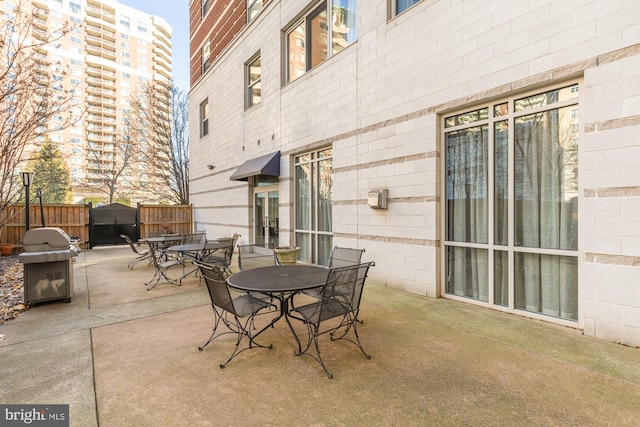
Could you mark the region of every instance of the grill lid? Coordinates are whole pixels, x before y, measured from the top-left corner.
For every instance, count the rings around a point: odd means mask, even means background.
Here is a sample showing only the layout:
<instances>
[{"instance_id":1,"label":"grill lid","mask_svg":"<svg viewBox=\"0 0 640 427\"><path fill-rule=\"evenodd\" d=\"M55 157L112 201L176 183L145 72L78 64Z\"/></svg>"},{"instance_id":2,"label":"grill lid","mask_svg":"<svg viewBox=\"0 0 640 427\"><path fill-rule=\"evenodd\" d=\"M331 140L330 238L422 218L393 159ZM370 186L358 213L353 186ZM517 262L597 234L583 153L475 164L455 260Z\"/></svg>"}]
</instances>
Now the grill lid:
<instances>
[{"instance_id":1,"label":"grill lid","mask_svg":"<svg viewBox=\"0 0 640 427\"><path fill-rule=\"evenodd\" d=\"M23 241L23 244L25 252L34 252L53 251L69 249L71 239L65 231L57 227L44 227L36 229L28 230L25 234Z\"/></svg>"}]
</instances>

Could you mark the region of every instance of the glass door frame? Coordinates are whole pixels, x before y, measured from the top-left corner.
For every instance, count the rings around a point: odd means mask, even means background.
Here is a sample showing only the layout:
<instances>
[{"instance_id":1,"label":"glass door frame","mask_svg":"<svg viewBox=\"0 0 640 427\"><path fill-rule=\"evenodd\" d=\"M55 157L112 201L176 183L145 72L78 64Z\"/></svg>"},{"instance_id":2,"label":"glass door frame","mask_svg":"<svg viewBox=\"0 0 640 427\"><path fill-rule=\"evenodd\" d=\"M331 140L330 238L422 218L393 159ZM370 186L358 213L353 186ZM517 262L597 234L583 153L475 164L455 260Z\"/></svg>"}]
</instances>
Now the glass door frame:
<instances>
[{"instance_id":1,"label":"glass door frame","mask_svg":"<svg viewBox=\"0 0 640 427\"><path fill-rule=\"evenodd\" d=\"M268 242L268 246L273 248L278 245L279 231L279 193L280 189L278 184L274 185L268 185L254 186L252 192L251 229L254 244L263 245ZM257 212L258 207L260 206L257 202L257 197L263 193L263 201L262 212ZM267 227L264 223L268 223Z\"/></svg>"}]
</instances>

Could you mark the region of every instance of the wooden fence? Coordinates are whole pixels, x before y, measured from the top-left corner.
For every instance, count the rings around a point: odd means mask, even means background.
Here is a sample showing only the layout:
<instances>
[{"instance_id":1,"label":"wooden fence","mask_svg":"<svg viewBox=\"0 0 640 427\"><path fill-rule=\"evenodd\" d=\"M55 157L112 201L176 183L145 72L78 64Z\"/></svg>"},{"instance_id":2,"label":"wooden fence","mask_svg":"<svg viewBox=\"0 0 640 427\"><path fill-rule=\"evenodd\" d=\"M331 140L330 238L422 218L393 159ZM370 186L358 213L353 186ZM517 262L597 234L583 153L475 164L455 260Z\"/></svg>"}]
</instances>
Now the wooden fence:
<instances>
[{"instance_id":1,"label":"wooden fence","mask_svg":"<svg viewBox=\"0 0 640 427\"><path fill-rule=\"evenodd\" d=\"M71 236L76 237L81 241L88 241L89 233L89 213L90 205L68 204L43 204L43 208L45 223L46 227L58 227L64 230ZM9 223L4 226L0 238L0 243L18 245L22 244L25 231L26 211L24 205L18 205L18 212ZM42 227L42 218L39 204L30 204L30 229Z\"/></svg>"},{"instance_id":2,"label":"wooden fence","mask_svg":"<svg viewBox=\"0 0 640 427\"><path fill-rule=\"evenodd\" d=\"M193 232L193 210L191 205L138 205L138 222L141 237L153 236L168 232L181 233L188 233ZM91 205L67 204L43 204L42 209L44 213L45 225L49 227L59 227L71 236L77 238L82 242L88 242L90 235L89 218ZM0 244L21 245L25 231L26 210L23 205L18 205L18 212L9 223L4 226L0 238ZM30 204L30 229L42 227L42 218L39 204Z\"/></svg>"},{"instance_id":3,"label":"wooden fence","mask_svg":"<svg viewBox=\"0 0 640 427\"><path fill-rule=\"evenodd\" d=\"M145 237L157 236L168 233L193 233L193 210L191 205L138 205L138 216L140 236Z\"/></svg>"}]
</instances>

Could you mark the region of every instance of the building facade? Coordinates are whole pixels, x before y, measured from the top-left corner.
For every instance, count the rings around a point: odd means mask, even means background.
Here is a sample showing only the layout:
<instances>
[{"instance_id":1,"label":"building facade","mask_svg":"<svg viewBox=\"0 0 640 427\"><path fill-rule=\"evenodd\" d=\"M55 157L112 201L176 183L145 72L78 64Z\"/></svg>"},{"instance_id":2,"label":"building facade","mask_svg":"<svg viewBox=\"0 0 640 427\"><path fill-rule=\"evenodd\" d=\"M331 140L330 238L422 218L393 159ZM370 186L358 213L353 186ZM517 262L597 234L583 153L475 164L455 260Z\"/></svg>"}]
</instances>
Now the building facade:
<instances>
[{"instance_id":1,"label":"building facade","mask_svg":"<svg viewBox=\"0 0 640 427\"><path fill-rule=\"evenodd\" d=\"M73 108L84 118L71 127L61 128L54 120L42 131L28 151L37 150L48 139L60 149L69 164L75 201L87 196L105 196L95 188L100 188L108 171L118 167L122 151L121 147L128 137L129 131L126 123L131 113L130 97L142 92L149 81L170 83L172 78L172 29L164 19L137 10L113 0L3 0L3 10L10 11L20 4L32 7L35 14L35 35L61 28L66 21L76 28L57 43L44 46L37 53L41 59L43 73L57 74L60 90L73 93ZM125 171L119 184L121 196L125 195L136 201L144 201L145 194L129 184L139 180L144 171L134 167Z\"/></svg>"},{"instance_id":2,"label":"building facade","mask_svg":"<svg viewBox=\"0 0 640 427\"><path fill-rule=\"evenodd\" d=\"M366 248L365 259L377 262L370 276L373 283L432 297L444 297L580 329L587 335L635 346L640 345L640 20L640 2L581 1L487 2L426 0L218 1L192 0L190 114L191 194L197 226L212 235L242 234L241 242L301 246L300 260L324 264L333 245Z\"/></svg>"}]
</instances>

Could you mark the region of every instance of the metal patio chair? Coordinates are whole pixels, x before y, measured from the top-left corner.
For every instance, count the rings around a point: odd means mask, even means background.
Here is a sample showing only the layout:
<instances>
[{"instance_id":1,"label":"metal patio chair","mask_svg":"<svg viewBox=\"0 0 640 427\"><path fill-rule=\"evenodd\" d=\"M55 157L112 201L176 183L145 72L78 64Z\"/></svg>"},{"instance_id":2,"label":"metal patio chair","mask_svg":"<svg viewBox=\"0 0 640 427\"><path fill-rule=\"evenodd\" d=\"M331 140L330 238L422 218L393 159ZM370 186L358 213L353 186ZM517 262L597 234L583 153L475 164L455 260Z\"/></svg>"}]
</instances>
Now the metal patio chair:
<instances>
[{"instance_id":1,"label":"metal patio chair","mask_svg":"<svg viewBox=\"0 0 640 427\"><path fill-rule=\"evenodd\" d=\"M299 354L305 354L311 357L321 365L330 380L334 375L328 370L321 356L319 345L319 336L329 332L332 341L344 339L356 345L366 358L370 360L370 355L365 351L360 341L357 328L358 322L358 315L362 293L369 268L375 265L372 261L348 266L331 269L328 275L327 282L322 288L319 298L315 302L291 309L289 317L302 321L308 328L308 341L305 348ZM315 348L315 355L309 352L313 343ZM329 319L340 319L331 323L327 326ZM352 332L353 337L347 335Z\"/></svg>"},{"instance_id":2,"label":"metal patio chair","mask_svg":"<svg viewBox=\"0 0 640 427\"><path fill-rule=\"evenodd\" d=\"M329 268L338 268L356 264L360 264L362 256L365 251L365 249L348 248L344 247L334 246L331 253L328 265L326 266Z\"/></svg>"},{"instance_id":3,"label":"metal patio chair","mask_svg":"<svg viewBox=\"0 0 640 427\"><path fill-rule=\"evenodd\" d=\"M228 334L235 334L237 339L234 350L225 362L219 365L223 368L234 358L243 351L253 348L272 348L272 345L264 346L255 342L255 338L268 328L267 326L257 332L253 333L254 317L270 305L248 293L233 297L220 267L207 265L196 261L194 263L199 266L208 290L214 314L214 324L212 334L205 344L197 348L201 351L216 338ZM240 347L243 337L247 337L249 342L245 348ZM218 332L218 328L222 323L228 330Z\"/></svg>"},{"instance_id":4,"label":"metal patio chair","mask_svg":"<svg viewBox=\"0 0 640 427\"><path fill-rule=\"evenodd\" d=\"M238 245L238 266L241 271L262 267L277 265L277 259L273 248L266 247L261 245L251 244L247 244L245 245ZM253 292L254 296L261 299L269 304L270 306L275 307L274 302L274 297L263 293Z\"/></svg>"},{"instance_id":5,"label":"metal patio chair","mask_svg":"<svg viewBox=\"0 0 640 427\"><path fill-rule=\"evenodd\" d=\"M224 248L214 250L209 254L203 257L202 261L207 264L214 265L222 268L223 273L230 275L233 273L231 267L235 250L236 244L240 236L241 235L235 232L232 238L217 239L221 242L229 241L229 245Z\"/></svg>"},{"instance_id":6,"label":"metal patio chair","mask_svg":"<svg viewBox=\"0 0 640 427\"><path fill-rule=\"evenodd\" d=\"M325 266L330 269L333 268L338 268L361 263L360 262L365 249L348 248L344 247L334 246L331 253L329 261ZM307 290L301 292L304 294L313 297L318 298L322 288L315 288Z\"/></svg>"},{"instance_id":7,"label":"metal patio chair","mask_svg":"<svg viewBox=\"0 0 640 427\"><path fill-rule=\"evenodd\" d=\"M128 268L132 269L140 262L147 260L151 263L151 254L150 249L143 250L139 250L139 246L134 243L129 236L125 234L121 234L120 237L124 239L127 242L131 249L137 256L128 263Z\"/></svg>"},{"instance_id":8,"label":"metal patio chair","mask_svg":"<svg viewBox=\"0 0 640 427\"><path fill-rule=\"evenodd\" d=\"M267 266L272 266L277 264L275 253L273 249L260 245L248 244L246 245L238 245L238 266L240 270L244 270Z\"/></svg>"}]
</instances>

